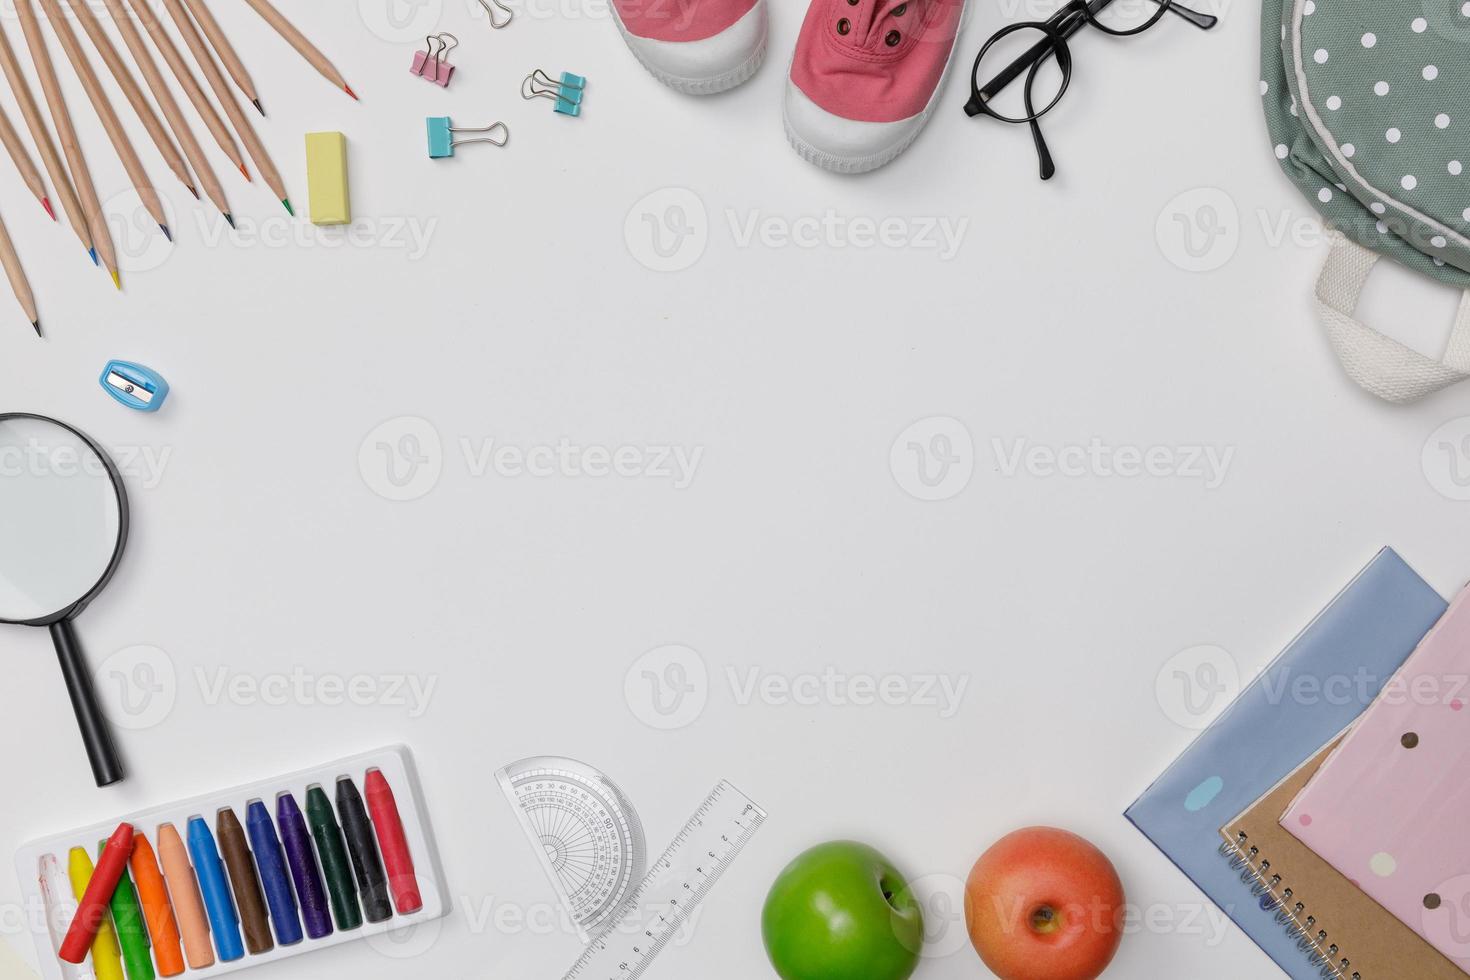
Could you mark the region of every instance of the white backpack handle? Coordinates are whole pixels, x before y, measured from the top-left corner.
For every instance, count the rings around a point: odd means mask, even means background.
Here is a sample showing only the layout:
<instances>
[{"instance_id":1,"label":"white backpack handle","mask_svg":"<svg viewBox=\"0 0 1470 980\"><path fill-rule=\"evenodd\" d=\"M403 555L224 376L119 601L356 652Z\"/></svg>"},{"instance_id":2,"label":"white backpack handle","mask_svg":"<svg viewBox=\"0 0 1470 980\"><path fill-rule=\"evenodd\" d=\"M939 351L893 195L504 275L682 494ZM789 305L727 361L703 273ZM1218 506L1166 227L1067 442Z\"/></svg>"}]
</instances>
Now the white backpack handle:
<instances>
[{"instance_id":1,"label":"white backpack handle","mask_svg":"<svg viewBox=\"0 0 1470 980\"><path fill-rule=\"evenodd\" d=\"M1438 362L1364 324L1354 317L1362 289L1378 258L1378 254L1354 242L1335 230L1329 233L1331 248L1318 280L1315 293L1318 315L1347 374L1360 386L1380 398L1393 403L1411 402L1470 377L1470 289L1464 293L1444 357Z\"/></svg>"}]
</instances>

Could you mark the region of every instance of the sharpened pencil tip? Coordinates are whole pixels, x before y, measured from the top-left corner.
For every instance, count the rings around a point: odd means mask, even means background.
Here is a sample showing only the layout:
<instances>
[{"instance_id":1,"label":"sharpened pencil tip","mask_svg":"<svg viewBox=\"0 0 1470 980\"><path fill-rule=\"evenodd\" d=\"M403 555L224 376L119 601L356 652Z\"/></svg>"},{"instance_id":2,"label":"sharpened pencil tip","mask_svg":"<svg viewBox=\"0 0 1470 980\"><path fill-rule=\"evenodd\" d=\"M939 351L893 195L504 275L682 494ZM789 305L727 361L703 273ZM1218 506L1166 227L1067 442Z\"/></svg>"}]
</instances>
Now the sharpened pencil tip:
<instances>
[{"instance_id":1,"label":"sharpened pencil tip","mask_svg":"<svg viewBox=\"0 0 1470 980\"><path fill-rule=\"evenodd\" d=\"M58 220L50 201L49 202L49 197L42 197L41 203L50 218L54 221Z\"/></svg>"},{"instance_id":2,"label":"sharpened pencil tip","mask_svg":"<svg viewBox=\"0 0 1470 980\"><path fill-rule=\"evenodd\" d=\"M37 336L41 337L43 336L39 321L38 319L32 321L32 324Z\"/></svg>"},{"instance_id":3,"label":"sharpened pencil tip","mask_svg":"<svg viewBox=\"0 0 1470 980\"><path fill-rule=\"evenodd\" d=\"M239 165L239 169L244 176L247 181L252 181L253 179L250 174L250 173L243 163Z\"/></svg>"},{"instance_id":4,"label":"sharpened pencil tip","mask_svg":"<svg viewBox=\"0 0 1470 980\"><path fill-rule=\"evenodd\" d=\"M223 212L224 217L230 226L232 230L236 228L235 220L230 212Z\"/></svg>"},{"instance_id":5,"label":"sharpened pencil tip","mask_svg":"<svg viewBox=\"0 0 1470 980\"><path fill-rule=\"evenodd\" d=\"M344 85L344 90L352 99L360 101L359 97L353 90L349 85Z\"/></svg>"},{"instance_id":6,"label":"sharpened pencil tip","mask_svg":"<svg viewBox=\"0 0 1470 980\"><path fill-rule=\"evenodd\" d=\"M285 208L292 217L294 217L295 213L289 199L283 198L282 203Z\"/></svg>"},{"instance_id":7,"label":"sharpened pencil tip","mask_svg":"<svg viewBox=\"0 0 1470 980\"><path fill-rule=\"evenodd\" d=\"M200 194L198 190L194 185L190 184L186 184L187 188L195 198L196 200L200 200Z\"/></svg>"},{"instance_id":8,"label":"sharpened pencil tip","mask_svg":"<svg viewBox=\"0 0 1470 980\"><path fill-rule=\"evenodd\" d=\"M116 270L111 270L111 276L117 289L121 290L120 277L119 272Z\"/></svg>"},{"instance_id":9,"label":"sharpened pencil tip","mask_svg":"<svg viewBox=\"0 0 1470 980\"><path fill-rule=\"evenodd\" d=\"M88 253L95 266L96 265L100 265L97 253L95 248L88 248Z\"/></svg>"},{"instance_id":10,"label":"sharpened pencil tip","mask_svg":"<svg viewBox=\"0 0 1470 980\"><path fill-rule=\"evenodd\" d=\"M251 101L262 117L266 116L262 104L258 98Z\"/></svg>"},{"instance_id":11,"label":"sharpened pencil tip","mask_svg":"<svg viewBox=\"0 0 1470 980\"><path fill-rule=\"evenodd\" d=\"M168 241L172 242L173 241L170 229L165 224L161 223L158 225Z\"/></svg>"}]
</instances>

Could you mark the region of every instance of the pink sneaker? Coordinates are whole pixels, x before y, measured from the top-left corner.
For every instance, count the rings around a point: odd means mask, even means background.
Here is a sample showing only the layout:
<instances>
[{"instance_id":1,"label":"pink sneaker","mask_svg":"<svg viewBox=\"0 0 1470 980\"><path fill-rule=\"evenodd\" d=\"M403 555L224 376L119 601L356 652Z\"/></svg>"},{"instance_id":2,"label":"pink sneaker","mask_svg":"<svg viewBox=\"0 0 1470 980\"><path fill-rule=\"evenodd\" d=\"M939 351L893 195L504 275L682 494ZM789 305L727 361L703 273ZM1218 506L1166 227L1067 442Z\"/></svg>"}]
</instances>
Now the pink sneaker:
<instances>
[{"instance_id":1,"label":"pink sneaker","mask_svg":"<svg viewBox=\"0 0 1470 980\"><path fill-rule=\"evenodd\" d=\"M617 25L635 56L654 77L684 94L703 95L719 93L735 87L752 77L763 61L767 50L767 10L765 0L613 0L612 5Z\"/></svg>"},{"instance_id":2,"label":"pink sneaker","mask_svg":"<svg viewBox=\"0 0 1470 980\"><path fill-rule=\"evenodd\" d=\"M785 99L784 116L788 139L800 155L813 164L838 173L863 173L890 163L915 140L931 114L953 54L966 0L812 0L793 58Z\"/></svg>"}]
</instances>

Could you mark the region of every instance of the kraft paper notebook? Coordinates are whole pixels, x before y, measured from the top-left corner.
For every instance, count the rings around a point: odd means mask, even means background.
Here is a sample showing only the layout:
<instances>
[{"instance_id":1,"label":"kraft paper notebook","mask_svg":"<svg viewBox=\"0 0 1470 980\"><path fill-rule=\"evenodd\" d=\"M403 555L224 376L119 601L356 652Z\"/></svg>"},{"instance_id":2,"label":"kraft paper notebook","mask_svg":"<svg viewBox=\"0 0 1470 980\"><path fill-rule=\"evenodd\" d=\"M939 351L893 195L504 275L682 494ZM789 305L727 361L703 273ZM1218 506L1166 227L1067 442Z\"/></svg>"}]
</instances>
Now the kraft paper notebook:
<instances>
[{"instance_id":1,"label":"kraft paper notebook","mask_svg":"<svg viewBox=\"0 0 1470 980\"><path fill-rule=\"evenodd\" d=\"M1280 819L1283 827L1465 971L1470 972L1470 768L1470 592L1462 591L1449 610Z\"/></svg>"},{"instance_id":2,"label":"kraft paper notebook","mask_svg":"<svg viewBox=\"0 0 1470 980\"><path fill-rule=\"evenodd\" d=\"M1339 743L1336 739L1220 831L1226 842L1222 851L1256 894L1276 902L1275 918L1282 928L1309 948L1302 953L1321 966L1331 965L1338 978L1377 980L1410 977L1420 980L1465 980L1460 969L1279 825L1281 816Z\"/></svg>"},{"instance_id":3,"label":"kraft paper notebook","mask_svg":"<svg viewBox=\"0 0 1470 980\"><path fill-rule=\"evenodd\" d=\"M1256 895L1220 855L1219 830L1345 729L1396 671L1445 609L1445 601L1390 549L1385 549L1362 571L1125 812L1128 818L1294 980L1317 980L1319 972L1275 919L1276 902ZM1364 689L1366 697L1292 697L1292 685L1302 679L1312 684L1336 684L1339 678L1354 678L1353 690Z\"/></svg>"}]
</instances>

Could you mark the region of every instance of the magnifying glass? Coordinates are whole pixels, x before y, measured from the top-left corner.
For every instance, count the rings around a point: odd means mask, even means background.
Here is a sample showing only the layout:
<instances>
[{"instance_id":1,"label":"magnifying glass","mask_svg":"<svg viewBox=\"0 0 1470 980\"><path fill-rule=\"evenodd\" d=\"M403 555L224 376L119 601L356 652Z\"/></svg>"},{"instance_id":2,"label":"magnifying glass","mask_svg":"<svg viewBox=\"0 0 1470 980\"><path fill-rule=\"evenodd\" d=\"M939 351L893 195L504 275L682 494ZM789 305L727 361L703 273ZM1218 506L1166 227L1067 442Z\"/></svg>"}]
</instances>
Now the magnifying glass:
<instances>
[{"instance_id":1,"label":"magnifying glass","mask_svg":"<svg viewBox=\"0 0 1470 980\"><path fill-rule=\"evenodd\" d=\"M106 786L124 778L106 720L96 700L89 670L72 626L72 619L105 587L120 560L128 533L128 508L124 488L113 462L92 439L73 427L37 414L0 414L0 622L49 628L97 785Z\"/></svg>"}]
</instances>

